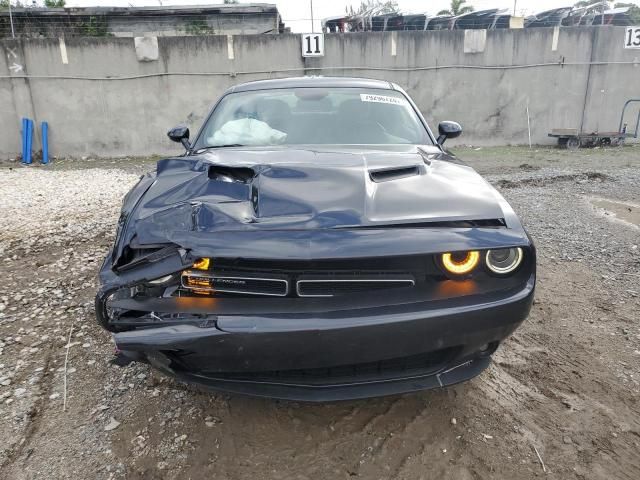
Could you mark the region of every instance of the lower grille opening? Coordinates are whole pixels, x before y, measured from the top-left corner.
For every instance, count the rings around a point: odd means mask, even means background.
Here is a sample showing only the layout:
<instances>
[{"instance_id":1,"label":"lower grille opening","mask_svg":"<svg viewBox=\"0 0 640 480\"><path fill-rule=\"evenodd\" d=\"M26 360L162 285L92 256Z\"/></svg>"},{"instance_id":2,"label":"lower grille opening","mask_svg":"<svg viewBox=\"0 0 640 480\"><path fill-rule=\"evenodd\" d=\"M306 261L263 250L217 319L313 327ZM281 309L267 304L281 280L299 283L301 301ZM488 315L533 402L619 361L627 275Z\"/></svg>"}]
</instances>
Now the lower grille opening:
<instances>
[{"instance_id":1,"label":"lower grille opening","mask_svg":"<svg viewBox=\"0 0 640 480\"><path fill-rule=\"evenodd\" d=\"M451 361L459 351L459 347L453 347L416 355L373 362L336 366L328 368L319 368L279 370L256 372L200 372L211 378L242 381L259 382L289 383L315 385L325 385L349 382L360 382L400 378L423 375L435 374Z\"/></svg>"},{"instance_id":2,"label":"lower grille opening","mask_svg":"<svg viewBox=\"0 0 640 480\"><path fill-rule=\"evenodd\" d=\"M377 279L356 278L352 279L338 279L334 278L326 279L314 279L298 280L296 287L296 292L299 297L328 297L380 290L387 291L398 288L403 288L412 287L416 284L412 278L392 279L382 277Z\"/></svg>"}]
</instances>

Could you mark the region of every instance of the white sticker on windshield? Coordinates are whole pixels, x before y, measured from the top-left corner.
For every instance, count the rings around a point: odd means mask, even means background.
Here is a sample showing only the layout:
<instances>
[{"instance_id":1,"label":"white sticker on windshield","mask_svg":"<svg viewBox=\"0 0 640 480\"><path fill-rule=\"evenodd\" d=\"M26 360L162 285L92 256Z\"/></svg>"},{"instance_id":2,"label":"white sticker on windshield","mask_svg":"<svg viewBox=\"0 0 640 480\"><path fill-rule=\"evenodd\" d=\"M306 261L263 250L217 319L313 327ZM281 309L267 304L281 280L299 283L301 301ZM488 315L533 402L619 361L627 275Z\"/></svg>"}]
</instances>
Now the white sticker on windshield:
<instances>
[{"instance_id":1,"label":"white sticker on windshield","mask_svg":"<svg viewBox=\"0 0 640 480\"><path fill-rule=\"evenodd\" d=\"M360 94L361 101L366 102L384 103L389 104L402 105L406 105L406 101L400 98L389 96L378 95L366 94Z\"/></svg>"}]
</instances>

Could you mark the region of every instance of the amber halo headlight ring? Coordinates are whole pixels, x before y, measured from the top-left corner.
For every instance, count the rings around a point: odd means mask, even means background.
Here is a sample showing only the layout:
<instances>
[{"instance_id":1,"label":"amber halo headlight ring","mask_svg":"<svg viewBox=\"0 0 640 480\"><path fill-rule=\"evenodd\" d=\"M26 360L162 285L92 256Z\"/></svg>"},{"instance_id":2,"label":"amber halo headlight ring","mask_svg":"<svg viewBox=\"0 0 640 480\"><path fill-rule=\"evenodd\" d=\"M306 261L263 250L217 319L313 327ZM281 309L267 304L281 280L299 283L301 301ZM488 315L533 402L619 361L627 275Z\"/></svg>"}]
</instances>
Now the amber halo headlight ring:
<instances>
[{"instance_id":1,"label":"amber halo headlight ring","mask_svg":"<svg viewBox=\"0 0 640 480\"><path fill-rule=\"evenodd\" d=\"M479 251L471 250L472 251L454 252L448 252L440 255L440 262L445 272L456 277L463 277L473 272L480 262L481 255Z\"/></svg>"},{"instance_id":2,"label":"amber halo headlight ring","mask_svg":"<svg viewBox=\"0 0 640 480\"><path fill-rule=\"evenodd\" d=\"M511 274L518 269L522 262L524 256L522 248L518 247L506 248L501 249L487 250L484 258L487 269L493 274L502 276Z\"/></svg>"}]
</instances>

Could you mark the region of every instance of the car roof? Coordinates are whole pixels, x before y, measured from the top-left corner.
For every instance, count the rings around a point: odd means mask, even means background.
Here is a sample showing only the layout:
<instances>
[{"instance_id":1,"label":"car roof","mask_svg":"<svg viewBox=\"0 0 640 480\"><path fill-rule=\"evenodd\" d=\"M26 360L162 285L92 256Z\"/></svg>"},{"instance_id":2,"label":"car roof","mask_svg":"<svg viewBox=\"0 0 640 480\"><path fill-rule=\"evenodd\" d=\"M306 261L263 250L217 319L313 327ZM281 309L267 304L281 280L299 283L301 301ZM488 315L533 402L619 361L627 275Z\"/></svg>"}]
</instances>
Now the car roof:
<instances>
[{"instance_id":1,"label":"car roof","mask_svg":"<svg viewBox=\"0 0 640 480\"><path fill-rule=\"evenodd\" d=\"M254 81L240 84L230 88L226 93L272 89L291 88L314 87L329 88L333 87L370 88L396 90L395 85L387 81L363 78L347 77L304 76L306 77L294 77L264 80Z\"/></svg>"}]
</instances>

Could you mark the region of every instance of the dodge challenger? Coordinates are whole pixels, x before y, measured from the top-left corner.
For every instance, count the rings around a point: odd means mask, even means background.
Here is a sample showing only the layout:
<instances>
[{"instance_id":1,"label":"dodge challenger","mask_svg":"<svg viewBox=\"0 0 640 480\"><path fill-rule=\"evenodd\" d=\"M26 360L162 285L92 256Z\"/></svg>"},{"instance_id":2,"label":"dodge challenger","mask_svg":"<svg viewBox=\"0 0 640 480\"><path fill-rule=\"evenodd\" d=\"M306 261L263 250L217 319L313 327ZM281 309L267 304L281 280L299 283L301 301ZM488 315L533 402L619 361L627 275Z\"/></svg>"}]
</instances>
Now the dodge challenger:
<instances>
[{"instance_id":1,"label":"dodge challenger","mask_svg":"<svg viewBox=\"0 0 640 480\"><path fill-rule=\"evenodd\" d=\"M467 380L484 371L497 348L528 316L535 288L535 247L512 209L496 190L443 146L446 139L458 137L463 130L456 122L441 122L435 135L410 97L397 85L384 81L353 78L305 77L250 82L232 87L216 102L193 140L187 127L173 127L168 136L186 148L182 155L158 161L155 171L144 175L124 199L114 244L101 268L95 315L100 325L113 333L119 362L142 361L183 381L227 392L306 401L328 401L385 395L443 387Z\"/></svg>"}]
</instances>

